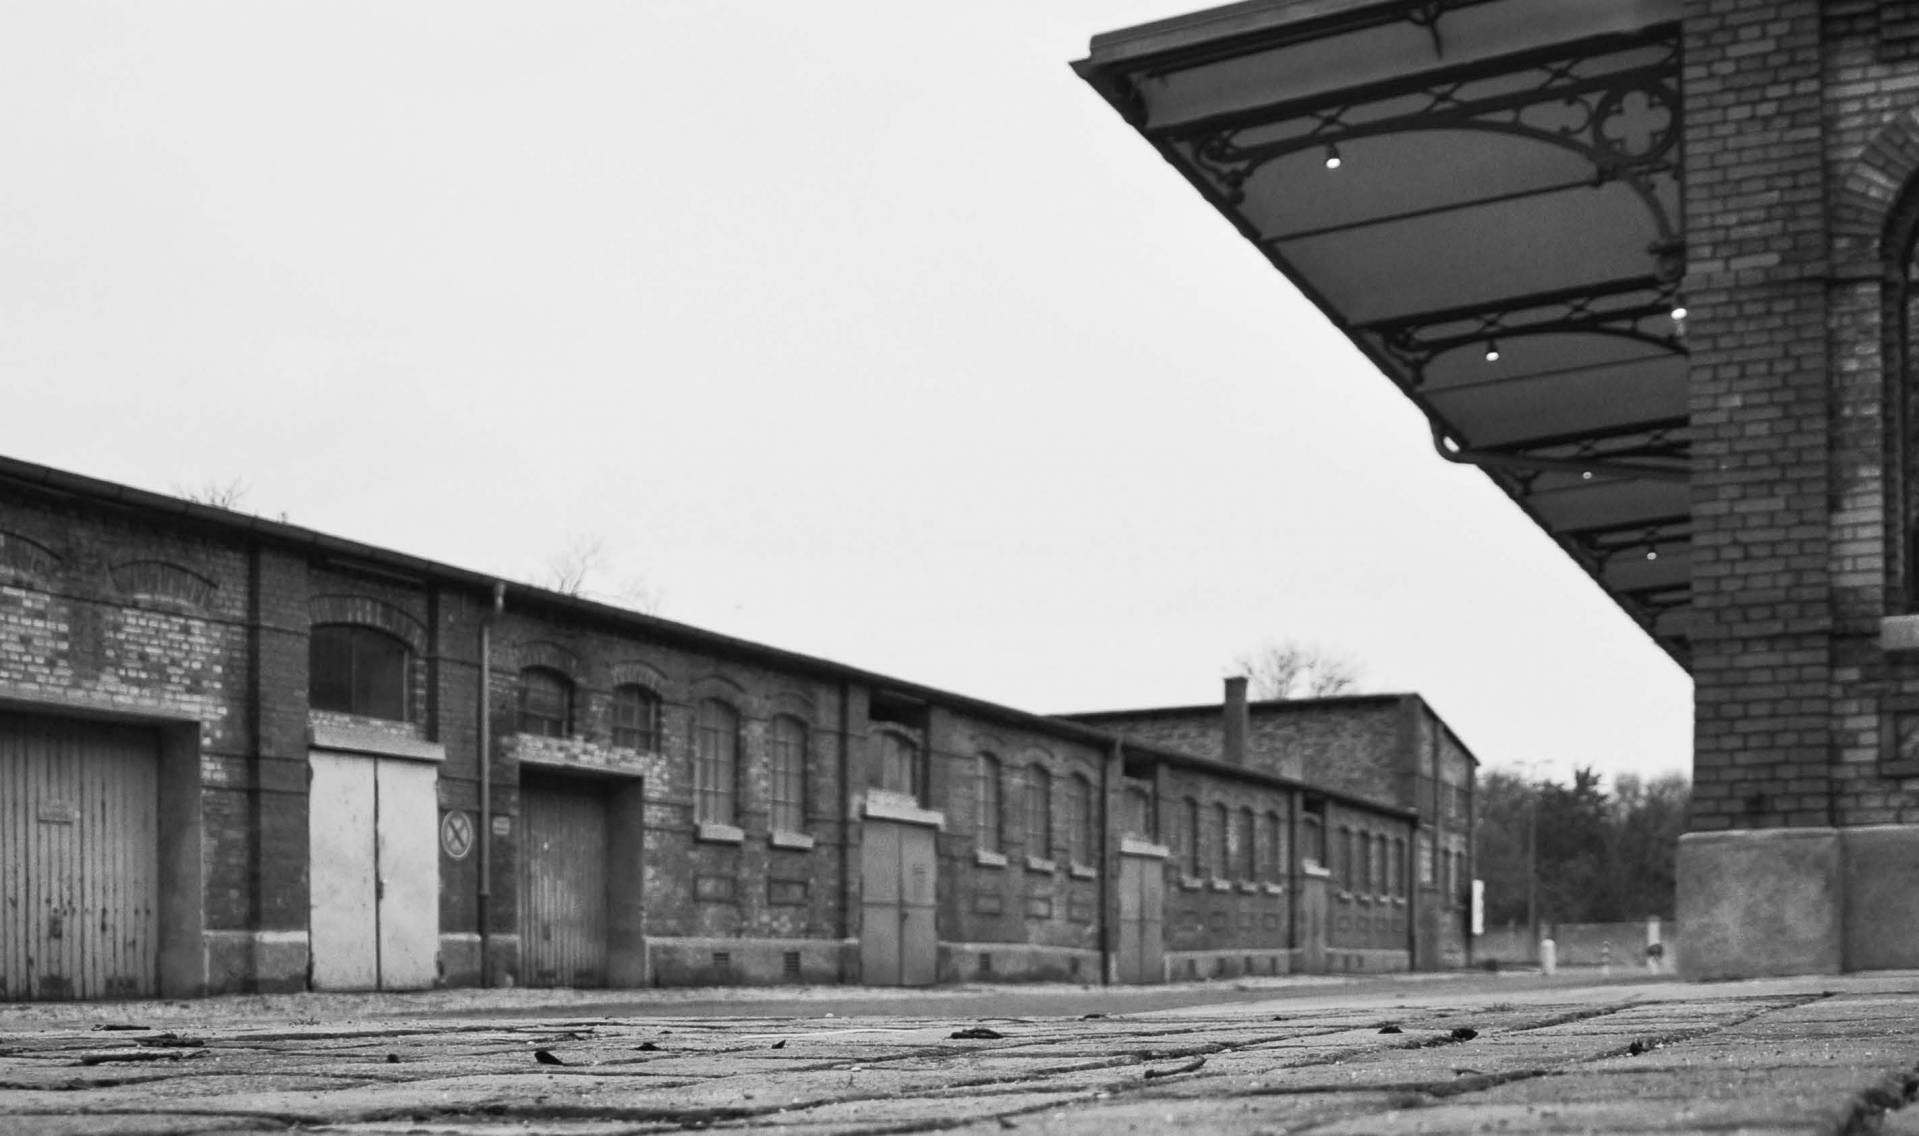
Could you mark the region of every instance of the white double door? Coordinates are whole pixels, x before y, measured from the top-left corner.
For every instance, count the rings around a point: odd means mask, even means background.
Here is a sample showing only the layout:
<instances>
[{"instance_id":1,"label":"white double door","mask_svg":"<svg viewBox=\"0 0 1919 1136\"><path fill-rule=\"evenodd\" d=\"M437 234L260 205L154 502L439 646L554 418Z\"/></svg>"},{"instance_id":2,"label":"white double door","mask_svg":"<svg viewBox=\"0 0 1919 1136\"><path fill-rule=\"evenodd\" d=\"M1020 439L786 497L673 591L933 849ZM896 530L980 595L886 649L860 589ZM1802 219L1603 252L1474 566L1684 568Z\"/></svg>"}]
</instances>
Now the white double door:
<instances>
[{"instance_id":1,"label":"white double door","mask_svg":"<svg viewBox=\"0 0 1919 1136\"><path fill-rule=\"evenodd\" d=\"M430 987L436 981L439 922L437 767L435 763L319 750L310 750L309 831L311 986L320 990L415 989Z\"/></svg>"}]
</instances>

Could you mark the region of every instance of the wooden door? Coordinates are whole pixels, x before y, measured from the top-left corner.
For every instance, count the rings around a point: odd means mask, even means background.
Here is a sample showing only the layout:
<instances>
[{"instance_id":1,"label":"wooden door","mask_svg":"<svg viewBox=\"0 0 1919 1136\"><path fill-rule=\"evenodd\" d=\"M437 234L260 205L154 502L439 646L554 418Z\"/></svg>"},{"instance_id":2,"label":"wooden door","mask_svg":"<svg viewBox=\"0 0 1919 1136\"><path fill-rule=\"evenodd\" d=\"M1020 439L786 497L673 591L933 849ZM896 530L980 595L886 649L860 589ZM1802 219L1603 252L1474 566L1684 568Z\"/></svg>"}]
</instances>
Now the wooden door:
<instances>
[{"instance_id":1,"label":"wooden door","mask_svg":"<svg viewBox=\"0 0 1919 1136\"><path fill-rule=\"evenodd\" d=\"M310 754L309 810L310 970L312 987L319 990L365 990L379 987L378 866L375 759L354 755L313 750Z\"/></svg>"},{"instance_id":2,"label":"wooden door","mask_svg":"<svg viewBox=\"0 0 1919 1136\"><path fill-rule=\"evenodd\" d=\"M1163 981L1163 916L1164 862L1161 858L1123 855L1120 861L1118 892L1120 912L1117 967L1119 982L1129 984L1155 984Z\"/></svg>"},{"instance_id":3,"label":"wooden door","mask_svg":"<svg viewBox=\"0 0 1919 1136\"><path fill-rule=\"evenodd\" d=\"M158 756L152 732L129 727L27 715L0 715L0 902L0 1000L148 996L157 992L158 928Z\"/></svg>"},{"instance_id":4,"label":"wooden door","mask_svg":"<svg viewBox=\"0 0 1919 1136\"><path fill-rule=\"evenodd\" d=\"M523 852L521 878L521 937L524 981L531 986L602 986L606 981L608 910L607 871L608 828L606 796L592 785L545 781L522 786L521 813Z\"/></svg>"}]
</instances>

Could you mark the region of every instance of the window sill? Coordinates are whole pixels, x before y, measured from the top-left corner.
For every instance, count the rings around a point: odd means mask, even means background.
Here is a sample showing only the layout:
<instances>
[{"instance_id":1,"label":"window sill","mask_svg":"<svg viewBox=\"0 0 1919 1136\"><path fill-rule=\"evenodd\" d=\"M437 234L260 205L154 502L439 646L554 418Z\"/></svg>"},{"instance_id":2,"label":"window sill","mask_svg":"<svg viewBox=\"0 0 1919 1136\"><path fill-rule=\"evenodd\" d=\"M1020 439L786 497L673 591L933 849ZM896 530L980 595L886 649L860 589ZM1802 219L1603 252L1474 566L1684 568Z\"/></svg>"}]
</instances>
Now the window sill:
<instances>
[{"instance_id":1,"label":"window sill","mask_svg":"<svg viewBox=\"0 0 1919 1136\"><path fill-rule=\"evenodd\" d=\"M1217 892L1224 892L1233 890L1234 886L1231 880L1214 877L1209 882L1210 889Z\"/></svg>"},{"instance_id":2,"label":"window sill","mask_svg":"<svg viewBox=\"0 0 1919 1136\"><path fill-rule=\"evenodd\" d=\"M1205 881L1198 877L1188 876L1182 875L1179 880L1179 885L1182 890L1199 890L1204 887Z\"/></svg>"},{"instance_id":3,"label":"window sill","mask_svg":"<svg viewBox=\"0 0 1919 1136\"><path fill-rule=\"evenodd\" d=\"M1122 837L1119 851L1123 855L1169 859L1171 855L1170 847L1141 838L1128 836Z\"/></svg>"},{"instance_id":4,"label":"window sill","mask_svg":"<svg viewBox=\"0 0 1919 1136\"><path fill-rule=\"evenodd\" d=\"M1261 889L1268 895L1283 895L1286 891L1286 885L1278 883L1266 882L1260 885Z\"/></svg>"},{"instance_id":5,"label":"window sill","mask_svg":"<svg viewBox=\"0 0 1919 1136\"><path fill-rule=\"evenodd\" d=\"M1056 863L1053 859L1031 856L1026 856L1025 861L1025 866L1028 871L1043 873L1053 873L1058 868Z\"/></svg>"},{"instance_id":6,"label":"window sill","mask_svg":"<svg viewBox=\"0 0 1919 1136\"><path fill-rule=\"evenodd\" d=\"M721 843L738 845L744 842L744 831L737 826L710 822L698 822L695 837L697 841L712 843Z\"/></svg>"},{"instance_id":7,"label":"window sill","mask_svg":"<svg viewBox=\"0 0 1919 1136\"><path fill-rule=\"evenodd\" d=\"M1098 872L1094 867L1074 861L1069 867L1069 877L1077 879L1097 879Z\"/></svg>"},{"instance_id":8,"label":"window sill","mask_svg":"<svg viewBox=\"0 0 1919 1136\"><path fill-rule=\"evenodd\" d=\"M975 849L975 862L977 866L1002 869L1008 866L1008 858L1002 853L984 849Z\"/></svg>"},{"instance_id":9,"label":"window sill","mask_svg":"<svg viewBox=\"0 0 1919 1136\"><path fill-rule=\"evenodd\" d=\"M772 847L785 849L809 851L815 847L815 838L809 834L775 829L769 836L769 843Z\"/></svg>"},{"instance_id":10,"label":"window sill","mask_svg":"<svg viewBox=\"0 0 1919 1136\"><path fill-rule=\"evenodd\" d=\"M1241 892L1251 894L1260 892L1262 889L1262 885L1256 881L1246 880L1238 883L1238 888Z\"/></svg>"}]
</instances>

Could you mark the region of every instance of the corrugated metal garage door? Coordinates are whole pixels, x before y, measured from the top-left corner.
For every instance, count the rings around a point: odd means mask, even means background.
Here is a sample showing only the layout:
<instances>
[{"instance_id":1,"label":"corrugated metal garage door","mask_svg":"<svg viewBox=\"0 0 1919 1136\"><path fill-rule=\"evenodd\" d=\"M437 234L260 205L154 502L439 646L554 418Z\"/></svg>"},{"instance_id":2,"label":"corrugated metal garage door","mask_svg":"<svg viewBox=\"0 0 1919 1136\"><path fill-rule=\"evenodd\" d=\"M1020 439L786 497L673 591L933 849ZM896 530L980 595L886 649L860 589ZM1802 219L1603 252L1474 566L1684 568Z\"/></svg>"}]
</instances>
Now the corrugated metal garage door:
<instances>
[{"instance_id":1,"label":"corrugated metal garage door","mask_svg":"<svg viewBox=\"0 0 1919 1136\"><path fill-rule=\"evenodd\" d=\"M525 848L521 885L523 977L527 985L591 987L605 984L607 928L607 812L605 791L593 783L543 779L522 785L521 811Z\"/></svg>"},{"instance_id":2,"label":"corrugated metal garage door","mask_svg":"<svg viewBox=\"0 0 1919 1136\"><path fill-rule=\"evenodd\" d=\"M137 996L157 993L158 837L158 762L156 738L151 731L99 723L0 712L0 948L0 998L11 1000Z\"/></svg>"}]
</instances>

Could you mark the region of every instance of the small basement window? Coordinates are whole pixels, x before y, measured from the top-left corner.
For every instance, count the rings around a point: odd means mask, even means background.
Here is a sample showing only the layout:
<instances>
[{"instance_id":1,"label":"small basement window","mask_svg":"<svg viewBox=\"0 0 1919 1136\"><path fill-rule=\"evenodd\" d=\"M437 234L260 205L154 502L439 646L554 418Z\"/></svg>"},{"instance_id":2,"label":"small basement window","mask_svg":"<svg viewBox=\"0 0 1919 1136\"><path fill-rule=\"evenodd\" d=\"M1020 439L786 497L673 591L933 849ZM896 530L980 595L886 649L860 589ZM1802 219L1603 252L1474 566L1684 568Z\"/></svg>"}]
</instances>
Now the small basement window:
<instances>
[{"instance_id":1,"label":"small basement window","mask_svg":"<svg viewBox=\"0 0 1919 1136\"><path fill-rule=\"evenodd\" d=\"M403 640L373 628L349 623L313 626L309 638L309 708L401 721L409 720L409 683L411 651Z\"/></svg>"}]
</instances>

